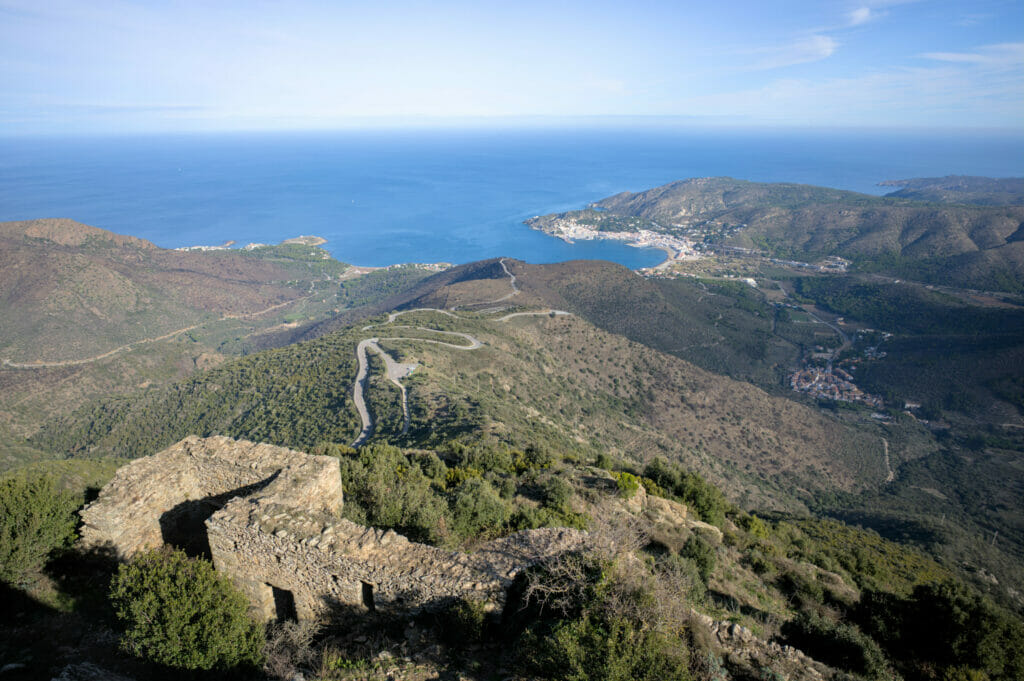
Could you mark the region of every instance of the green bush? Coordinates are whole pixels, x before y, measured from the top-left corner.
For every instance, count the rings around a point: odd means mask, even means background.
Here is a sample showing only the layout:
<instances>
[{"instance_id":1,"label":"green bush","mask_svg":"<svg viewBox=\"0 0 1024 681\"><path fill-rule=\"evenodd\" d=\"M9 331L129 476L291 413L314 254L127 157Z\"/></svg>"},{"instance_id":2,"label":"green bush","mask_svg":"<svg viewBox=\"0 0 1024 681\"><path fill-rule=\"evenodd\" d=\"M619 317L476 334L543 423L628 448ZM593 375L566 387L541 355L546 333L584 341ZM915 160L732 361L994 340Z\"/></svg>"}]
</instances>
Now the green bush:
<instances>
[{"instance_id":1,"label":"green bush","mask_svg":"<svg viewBox=\"0 0 1024 681\"><path fill-rule=\"evenodd\" d=\"M462 597L443 613L442 620L442 630L448 643L457 646L463 646L468 643L477 643L484 638L487 615L486 603L482 600L466 597Z\"/></svg>"},{"instance_id":2,"label":"green bush","mask_svg":"<svg viewBox=\"0 0 1024 681\"><path fill-rule=\"evenodd\" d=\"M842 622L835 622L820 616L804 612L783 626L782 634L789 643L822 662L863 676L870 679L892 679L893 675L887 659L877 643L855 626Z\"/></svg>"},{"instance_id":3,"label":"green bush","mask_svg":"<svg viewBox=\"0 0 1024 681\"><path fill-rule=\"evenodd\" d=\"M521 644L529 652L532 671L545 678L579 681L684 681L691 679L687 651L679 642L663 632L642 628L624 618L606 618L592 616L558 622L543 639L530 631Z\"/></svg>"},{"instance_id":4,"label":"green bush","mask_svg":"<svg viewBox=\"0 0 1024 681\"><path fill-rule=\"evenodd\" d=\"M110 599L116 614L127 626L121 644L131 653L154 662L176 668L210 670L260 665L262 661L263 627L248 616L248 601L224 577L216 573L211 563L205 560L188 558L182 551L160 550L142 554L121 567L111 582Z\"/></svg>"},{"instance_id":5,"label":"green bush","mask_svg":"<svg viewBox=\"0 0 1024 681\"><path fill-rule=\"evenodd\" d=\"M49 556L56 550L70 545L74 539L76 522L75 512L81 501L76 495L57 489L51 477L40 476L32 478L12 477L0 481L0 580L13 585L23 585L43 568Z\"/></svg>"},{"instance_id":6,"label":"green bush","mask_svg":"<svg viewBox=\"0 0 1024 681\"><path fill-rule=\"evenodd\" d=\"M569 510L573 492L572 485L560 477L550 477L541 484L541 492L543 499L543 505L557 512L563 513Z\"/></svg>"},{"instance_id":7,"label":"green bush","mask_svg":"<svg viewBox=\"0 0 1024 681\"><path fill-rule=\"evenodd\" d=\"M509 516L509 509L490 483L481 479L469 479L462 483L454 493L452 503L453 528L456 534L464 538L488 538L500 535Z\"/></svg>"},{"instance_id":8,"label":"green bush","mask_svg":"<svg viewBox=\"0 0 1024 681\"><path fill-rule=\"evenodd\" d=\"M643 476L652 480L668 493L692 508L703 521L719 526L723 524L728 503L723 494L715 487L696 474L686 471L676 464L671 464L661 458L655 458L644 469Z\"/></svg>"},{"instance_id":9,"label":"green bush","mask_svg":"<svg viewBox=\"0 0 1024 681\"><path fill-rule=\"evenodd\" d=\"M446 528L450 522L447 502L443 495L432 486L431 478L423 472L425 467L432 474L442 475L443 464L425 457L415 461L396 447L383 445L369 445L359 449L357 453L340 457L342 478L346 496L345 515L351 520L397 531L416 541L435 544L443 542L447 537Z\"/></svg>"},{"instance_id":10,"label":"green bush","mask_svg":"<svg viewBox=\"0 0 1024 681\"><path fill-rule=\"evenodd\" d=\"M706 584L716 565L716 556L714 547L706 540L698 534L694 532L684 545L680 552L681 557L692 561L696 567L702 581Z\"/></svg>"},{"instance_id":11,"label":"green bush","mask_svg":"<svg viewBox=\"0 0 1024 681\"><path fill-rule=\"evenodd\" d=\"M639 489L640 483L639 478L631 473L623 471L613 472L619 492L619 496L624 499L629 499L636 495Z\"/></svg>"},{"instance_id":12,"label":"green bush","mask_svg":"<svg viewBox=\"0 0 1024 681\"><path fill-rule=\"evenodd\" d=\"M591 556L575 555L533 570L524 580L538 588L522 602L516 612L524 613L529 626L518 637L516 653L523 670L535 678L581 681L662 681L691 679L688 645L681 635L682 627L680 621L660 621L656 613L658 604L648 582L638 582L618 575L614 564Z\"/></svg>"},{"instance_id":13,"label":"green bush","mask_svg":"<svg viewBox=\"0 0 1024 681\"><path fill-rule=\"evenodd\" d=\"M908 598L878 591L865 591L854 614L863 629L873 636L892 656L906 666L905 675L909 678L924 678L914 673L915 669L952 668L949 673L956 674L958 668L982 671L994 681L1008 681L1024 678L1024 624L1019 616L996 605L987 598L960 584L949 582L940 584L918 585Z\"/></svg>"}]
</instances>

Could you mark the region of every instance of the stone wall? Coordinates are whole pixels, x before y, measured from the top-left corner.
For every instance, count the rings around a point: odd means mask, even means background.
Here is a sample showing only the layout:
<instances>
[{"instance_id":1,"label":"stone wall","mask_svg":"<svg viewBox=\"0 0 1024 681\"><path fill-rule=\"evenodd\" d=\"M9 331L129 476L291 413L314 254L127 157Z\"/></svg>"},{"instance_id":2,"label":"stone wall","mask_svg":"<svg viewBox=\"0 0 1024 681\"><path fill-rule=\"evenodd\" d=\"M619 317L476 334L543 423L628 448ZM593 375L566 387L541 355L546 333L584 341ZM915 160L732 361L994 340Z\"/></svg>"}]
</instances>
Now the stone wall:
<instances>
[{"instance_id":1,"label":"stone wall","mask_svg":"<svg viewBox=\"0 0 1024 681\"><path fill-rule=\"evenodd\" d=\"M261 618L310 618L337 610L377 610L407 612L440 608L463 596L478 598L497 608L503 605L507 589L518 572L542 560L584 547L586 534L572 529L545 529L526 531L484 544L472 553L454 552L416 543L394 532L360 526L340 517L343 499L339 465L337 459L221 437L201 439L192 436L155 455L134 461L120 469L95 502L83 510L82 542L87 546L109 546L124 560L143 550L168 543L211 556L217 570L227 575L248 597Z\"/></svg>"},{"instance_id":2,"label":"stone wall","mask_svg":"<svg viewBox=\"0 0 1024 681\"><path fill-rule=\"evenodd\" d=\"M527 531L488 543L472 554L449 551L413 542L394 532L361 526L349 521L251 498L234 500L207 522L210 544L217 569L228 573L265 618L282 617L282 592L294 604L295 614L303 619L336 609L375 610L402 612L440 608L463 596L478 598L496 607L503 605L506 590L519 570L544 558L579 548L584 535L576 530L554 529Z\"/></svg>"},{"instance_id":3,"label":"stone wall","mask_svg":"<svg viewBox=\"0 0 1024 681\"><path fill-rule=\"evenodd\" d=\"M82 544L87 547L105 547L113 549L119 558L128 559L140 551L169 543L195 553L206 554L204 521L232 498L261 490L264 497L278 497L290 504L303 505L310 509L341 513L343 498L338 461L330 457L309 455L284 448L221 437L200 438L191 436L155 455L134 460L120 469L94 502L82 510Z\"/></svg>"}]
</instances>

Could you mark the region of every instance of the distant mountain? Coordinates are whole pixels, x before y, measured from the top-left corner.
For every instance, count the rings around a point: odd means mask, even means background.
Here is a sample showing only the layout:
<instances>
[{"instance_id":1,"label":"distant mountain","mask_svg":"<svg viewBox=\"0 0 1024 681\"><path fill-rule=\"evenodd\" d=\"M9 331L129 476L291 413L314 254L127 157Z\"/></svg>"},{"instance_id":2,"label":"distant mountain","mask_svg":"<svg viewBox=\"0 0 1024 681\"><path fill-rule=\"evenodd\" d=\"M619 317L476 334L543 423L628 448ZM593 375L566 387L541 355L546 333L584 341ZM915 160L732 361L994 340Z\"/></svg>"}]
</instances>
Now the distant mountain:
<instances>
[{"instance_id":1,"label":"distant mountain","mask_svg":"<svg viewBox=\"0 0 1024 681\"><path fill-rule=\"evenodd\" d=\"M120 235L63 218L0 223L0 388L0 424L28 435L41 420L90 398L180 377L196 369L212 366L243 349L244 338L255 332L335 312L338 280L355 272L316 246L296 243L247 249L167 250L141 239Z\"/></svg>"},{"instance_id":2,"label":"distant mountain","mask_svg":"<svg viewBox=\"0 0 1024 681\"><path fill-rule=\"evenodd\" d=\"M0 357L17 363L58 362L88 358L143 339L160 336L177 329L225 315L249 315L304 297L309 293L309 280L323 278L323 274L339 274L349 268L320 251L327 268L259 252L238 250L184 251L162 249L145 240L115 234L66 219L0 223L0 311L5 321L0 332Z\"/></svg>"},{"instance_id":3,"label":"distant mountain","mask_svg":"<svg viewBox=\"0 0 1024 681\"><path fill-rule=\"evenodd\" d=\"M589 211L600 216L630 216L644 219L645 228L676 236L698 236L708 246L738 247L761 250L780 257L810 259L836 254L853 260L861 268L906 277L984 289L1017 290L1024 288L1024 206L986 206L925 203L904 198L880 197L807 185L756 183L721 177L684 180L638 193L622 193L593 203ZM536 218L530 224L539 230L559 219L586 223L592 216L576 212Z\"/></svg>"},{"instance_id":4,"label":"distant mountain","mask_svg":"<svg viewBox=\"0 0 1024 681\"><path fill-rule=\"evenodd\" d=\"M1024 178L992 178L973 176L947 176L936 178L916 178L901 180L890 180L879 183L879 186L902 188L887 195L892 197L951 204L970 204L990 206L1024 205Z\"/></svg>"}]
</instances>

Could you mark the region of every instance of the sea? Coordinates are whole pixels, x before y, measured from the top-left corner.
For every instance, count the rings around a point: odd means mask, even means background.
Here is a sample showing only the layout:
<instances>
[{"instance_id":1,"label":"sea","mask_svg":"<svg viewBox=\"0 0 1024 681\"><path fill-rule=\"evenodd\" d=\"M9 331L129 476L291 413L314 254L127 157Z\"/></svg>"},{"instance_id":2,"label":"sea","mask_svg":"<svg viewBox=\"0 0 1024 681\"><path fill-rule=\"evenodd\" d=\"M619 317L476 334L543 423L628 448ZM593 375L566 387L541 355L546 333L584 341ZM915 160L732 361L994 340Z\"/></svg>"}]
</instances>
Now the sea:
<instances>
[{"instance_id":1,"label":"sea","mask_svg":"<svg viewBox=\"0 0 1024 681\"><path fill-rule=\"evenodd\" d=\"M1001 133L950 131L634 128L559 128L368 130L320 132L94 136L0 137L0 221L62 216L118 233L141 237L168 248L198 245L273 243L302 234L327 238L325 246L337 259L358 265L379 266L404 262L465 262L502 255L537 263L579 259L607 259L635 268L658 264L665 253L606 241L568 243L527 228L522 221L532 216L573 209L622 191L638 191L690 177L728 176L753 181L806 183L879 195L893 189L877 186L883 180L952 175L1024 176L1024 132Z\"/></svg>"}]
</instances>

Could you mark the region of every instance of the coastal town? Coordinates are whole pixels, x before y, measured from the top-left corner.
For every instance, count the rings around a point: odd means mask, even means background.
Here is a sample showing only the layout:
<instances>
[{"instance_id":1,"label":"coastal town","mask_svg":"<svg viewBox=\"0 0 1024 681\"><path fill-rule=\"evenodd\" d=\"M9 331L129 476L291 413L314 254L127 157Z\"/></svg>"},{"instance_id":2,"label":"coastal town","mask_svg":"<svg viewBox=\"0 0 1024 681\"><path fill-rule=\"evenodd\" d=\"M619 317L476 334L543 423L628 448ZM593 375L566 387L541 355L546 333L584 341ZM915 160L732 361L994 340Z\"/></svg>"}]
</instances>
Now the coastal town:
<instances>
[{"instance_id":1,"label":"coastal town","mask_svg":"<svg viewBox=\"0 0 1024 681\"><path fill-rule=\"evenodd\" d=\"M667 253L669 261L698 258L699 254L692 241L684 237L676 236L640 227L648 222L633 218L634 224L627 225L627 230L618 230L600 229L598 224L593 224L596 220L585 222L576 216L557 216L545 221L542 226L538 221L539 217L526 222L532 227L571 244L576 241L602 239L621 241L631 246L642 248L659 248Z\"/></svg>"}]
</instances>

